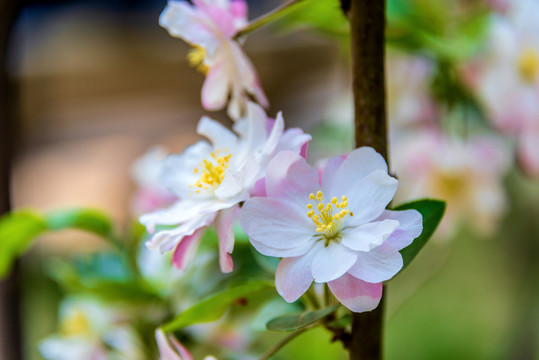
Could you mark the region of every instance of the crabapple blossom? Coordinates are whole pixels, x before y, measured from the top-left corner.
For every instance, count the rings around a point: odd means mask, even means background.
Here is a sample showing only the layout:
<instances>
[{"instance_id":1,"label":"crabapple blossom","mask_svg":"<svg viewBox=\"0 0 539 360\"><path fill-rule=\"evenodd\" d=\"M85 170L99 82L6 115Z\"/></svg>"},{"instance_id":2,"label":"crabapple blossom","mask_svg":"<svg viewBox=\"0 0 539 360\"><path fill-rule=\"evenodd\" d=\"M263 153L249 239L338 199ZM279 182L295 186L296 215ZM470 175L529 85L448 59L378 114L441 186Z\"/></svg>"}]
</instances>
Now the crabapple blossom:
<instances>
[{"instance_id":1,"label":"crabapple blossom","mask_svg":"<svg viewBox=\"0 0 539 360\"><path fill-rule=\"evenodd\" d=\"M419 197L428 197L439 198L447 202L446 212L437 232L441 238L447 238L454 234L458 222L473 219L469 224L481 232L487 233L495 229L497 221L506 208L506 197L503 189L502 178L509 165L509 155L503 140L492 135L477 135L469 137L466 141L449 139L446 135L432 131L424 131L397 139L393 143L393 153L392 162L403 184L396 196L399 201L408 200Z\"/></svg>"},{"instance_id":2,"label":"crabapple blossom","mask_svg":"<svg viewBox=\"0 0 539 360\"><path fill-rule=\"evenodd\" d=\"M162 169L162 165L167 155L167 153L164 148L155 146L151 149L134 163L131 169L132 176L138 187L133 196L131 202L131 209L134 214L140 214L152 211L162 207L168 206L176 200L176 196L165 187L159 181Z\"/></svg>"},{"instance_id":3,"label":"crabapple blossom","mask_svg":"<svg viewBox=\"0 0 539 360\"><path fill-rule=\"evenodd\" d=\"M241 118L245 112L249 96L253 96L259 104L267 108L268 102L259 82L256 72L251 62L243 52L240 46L234 39L239 30L247 24L247 3L243 0L193 0L193 6L185 1L179 1L169 0L167 5L160 17L159 22L172 36L181 38L193 46L193 50L189 53L188 61L207 76L202 89L202 105L207 110L219 110L224 108L230 95L230 101L228 107L228 114L234 120Z\"/></svg>"},{"instance_id":4,"label":"crabapple blossom","mask_svg":"<svg viewBox=\"0 0 539 360\"><path fill-rule=\"evenodd\" d=\"M539 0L520 0L509 2L506 14L493 16L492 20L489 46L487 52L473 62L465 72L469 81L477 90L487 109L488 115L493 124L504 133L513 137L517 140L517 154L519 163L528 174L535 177L539 177L539 147L536 142L539 138L539 36Z\"/></svg>"},{"instance_id":5,"label":"crabapple blossom","mask_svg":"<svg viewBox=\"0 0 539 360\"><path fill-rule=\"evenodd\" d=\"M208 138L210 142L203 140L189 147L180 155L171 155L165 160L162 179L162 183L180 199L169 208L142 215L139 221L145 225L150 233L154 233L156 225L174 226L174 228L158 230L147 244L150 249L158 249L163 253L174 249L173 264L182 270L193 256L205 227L214 224L219 238L219 254L221 270L226 273L232 271L233 263L230 254L233 250L234 238L232 223L236 216L239 203L249 198L254 191L256 182L264 175L266 165L278 149L292 150L296 153L302 152L311 137L298 129L290 129L284 132L284 121L280 112L268 131L268 120L263 108L253 103L248 103L247 118L235 123L233 132L211 119L204 117L200 120L197 130L199 134Z\"/></svg>"},{"instance_id":6,"label":"crabapple blossom","mask_svg":"<svg viewBox=\"0 0 539 360\"><path fill-rule=\"evenodd\" d=\"M98 360L143 359L140 340L132 329L122 323L121 319L124 315L117 309L109 307L91 298L69 298L60 305L60 329L59 333L48 337L39 344L39 351L46 360L70 360L74 359L87 360Z\"/></svg>"},{"instance_id":7,"label":"crabapple blossom","mask_svg":"<svg viewBox=\"0 0 539 360\"><path fill-rule=\"evenodd\" d=\"M327 164L322 176L299 155L286 151L277 154L267 166L265 181L266 197L254 197L246 201L241 211L240 222L255 249L267 256L282 257L276 272L276 287L280 295L288 302L296 301L313 283L326 283L337 299L351 311L360 312L372 310L377 306L382 295L382 282L392 278L404 265L399 250L409 245L422 232L422 217L416 210L392 211L384 210L396 192L398 181L389 175L387 165L383 157L371 148L364 147L351 152L349 156L332 158Z\"/></svg>"}]
</instances>

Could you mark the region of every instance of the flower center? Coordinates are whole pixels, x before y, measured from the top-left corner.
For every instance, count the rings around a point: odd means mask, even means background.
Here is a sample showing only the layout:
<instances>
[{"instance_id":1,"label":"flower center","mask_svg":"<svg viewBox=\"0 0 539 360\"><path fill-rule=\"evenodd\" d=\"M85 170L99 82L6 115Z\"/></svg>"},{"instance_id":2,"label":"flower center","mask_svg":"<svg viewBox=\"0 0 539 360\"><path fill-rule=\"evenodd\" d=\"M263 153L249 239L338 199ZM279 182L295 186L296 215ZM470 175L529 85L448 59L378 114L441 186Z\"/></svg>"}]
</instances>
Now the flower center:
<instances>
[{"instance_id":1,"label":"flower center","mask_svg":"<svg viewBox=\"0 0 539 360\"><path fill-rule=\"evenodd\" d=\"M520 74L525 81L530 82L534 82L539 74L539 54L536 50L531 48L526 48L520 55L518 62L518 67Z\"/></svg>"},{"instance_id":2,"label":"flower center","mask_svg":"<svg viewBox=\"0 0 539 360\"><path fill-rule=\"evenodd\" d=\"M201 189L207 190L211 188L217 188L221 183L225 175L225 171L228 167L230 158L231 158L232 154L224 155L220 155L222 150L217 150L211 153L209 159L204 159L200 165L194 168L194 174L200 174L200 178L191 186L197 189L194 192L199 193Z\"/></svg>"},{"instance_id":3,"label":"flower center","mask_svg":"<svg viewBox=\"0 0 539 360\"><path fill-rule=\"evenodd\" d=\"M61 325L61 333L67 336L74 336L88 334L90 331L90 326L87 318L83 312L79 310L77 310L64 320Z\"/></svg>"},{"instance_id":4,"label":"flower center","mask_svg":"<svg viewBox=\"0 0 539 360\"><path fill-rule=\"evenodd\" d=\"M307 215L313 222L316 227L316 231L318 234L314 237L323 238L325 241L327 247L331 241L338 241L340 238L340 232L343 218L347 215L353 216L353 213L347 209L348 204L347 197L343 195L340 203L336 197L334 197L324 205L323 200L323 195L322 191L318 191L316 194L312 193L308 196L310 200L317 200L313 203L307 203Z\"/></svg>"},{"instance_id":5,"label":"flower center","mask_svg":"<svg viewBox=\"0 0 539 360\"><path fill-rule=\"evenodd\" d=\"M196 70L204 74L205 75L207 74L209 69L208 66L203 63L206 53L205 49L199 46L194 45L192 49L188 52L187 57L190 66L194 67Z\"/></svg>"}]
</instances>

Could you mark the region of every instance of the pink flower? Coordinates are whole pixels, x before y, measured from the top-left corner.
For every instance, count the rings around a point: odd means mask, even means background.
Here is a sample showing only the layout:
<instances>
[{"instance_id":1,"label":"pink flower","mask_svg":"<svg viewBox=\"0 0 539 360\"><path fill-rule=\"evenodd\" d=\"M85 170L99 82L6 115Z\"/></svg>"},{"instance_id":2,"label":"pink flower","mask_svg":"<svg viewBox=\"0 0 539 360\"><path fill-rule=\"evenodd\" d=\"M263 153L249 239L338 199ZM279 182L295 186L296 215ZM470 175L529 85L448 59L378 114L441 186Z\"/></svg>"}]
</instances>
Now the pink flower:
<instances>
[{"instance_id":1,"label":"pink flower","mask_svg":"<svg viewBox=\"0 0 539 360\"><path fill-rule=\"evenodd\" d=\"M212 119L203 116L198 125L198 133L209 139L211 143L203 140L189 147L180 155L171 155L164 162L161 182L180 199L167 209L161 209L141 216L140 221L153 234L157 225L174 226L173 228L157 231L146 245L153 250L159 249L163 253L174 249L173 264L182 270L192 258L197 248L205 227L214 224L219 238L220 267L223 272L233 271L232 253L234 245L234 236L232 227L240 202L245 201L254 193L256 182L264 176L266 165L276 152L281 149L291 150L299 154L311 137L298 129L284 130L284 121L280 112L268 132L267 126L268 122L267 115L261 107L253 103L249 103L246 118L234 123L234 133Z\"/></svg>"},{"instance_id":2,"label":"pink flower","mask_svg":"<svg viewBox=\"0 0 539 360\"><path fill-rule=\"evenodd\" d=\"M247 6L245 0L193 0L193 5L183 1L169 1L159 20L160 25L168 30L171 36L182 38L194 47L188 58L191 63L207 75L202 91L202 106L208 110L219 110L225 107L230 93L231 97L228 109L228 115L234 120L241 118L245 112L249 95L253 96L259 104L267 108L268 102L260 85L255 69L234 38L238 31L247 24Z\"/></svg>"},{"instance_id":3,"label":"pink flower","mask_svg":"<svg viewBox=\"0 0 539 360\"><path fill-rule=\"evenodd\" d=\"M255 249L267 256L283 257L276 272L276 286L280 295L288 302L296 301L310 286L312 282L326 283L339 301L354 312L370 311L377 306L382 294L382 282L391 278L402 268L403 262L399 250L409 245L422 231L422 216L415 210L397 212L384 210L396 192L398 181L388 175L388 169L383 157L370 148L364 147L354 151L345 159L337 157L329 161L322 176L300 156L288 151L280 152L267 166L265 184L267 197L250 198L241 209L240 222Z\"/></svg>"},{"instance_id":4,"label":"pink flower","mask_svg":"<svg viewBox=\"0 0 539 360\"><path fill-rule=\"evenodd\" d=\"M475 72L471 77L472 83L476 88L487 110L488 115L495 126L505 134L515 138L517 142L517 155L520 163L528 174L534 177L539 177L539 146L529 139L539 138L539 36L539 1L535 0L510 1L506 16L497 15L492 17L491 31L488 51L474 61L472 67Z\"/></svg>"},{"instance_id":5,"label":"pink flower","mask_svg":"<svg viewBox=\"0 0 539 360\"><path fill-rule=\"evenodd\" d=\"M502 181L503 176L509 166L509 155L503 141L492 135L471 136L465 141L450 139L441 133L427 131L413 133L407 138L396 139L393 143L393 155L392 162L399 177L405 185L399 189L397 196L399 202L421 197L438 198L447 201L447 208L437 234L444 238L454 235L459 223L466 221L476 229L483 233L488 233L494 230L497 222L507 206Z\"/></svg>"}]
</instances>

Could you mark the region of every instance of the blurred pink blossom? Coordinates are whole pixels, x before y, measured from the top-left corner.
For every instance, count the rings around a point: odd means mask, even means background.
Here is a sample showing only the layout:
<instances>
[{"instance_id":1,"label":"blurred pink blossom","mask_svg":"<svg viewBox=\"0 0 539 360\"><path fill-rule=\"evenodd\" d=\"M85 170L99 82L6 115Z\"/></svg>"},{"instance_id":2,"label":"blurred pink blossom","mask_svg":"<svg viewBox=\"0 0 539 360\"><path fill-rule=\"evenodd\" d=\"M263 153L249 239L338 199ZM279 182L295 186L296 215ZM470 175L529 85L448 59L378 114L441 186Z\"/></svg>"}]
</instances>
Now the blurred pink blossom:
<instances>
[{"instance_id":1,"label":"blurred pink blossom","mask_svg":"<svg viewBox=\"0 0 539 360\"><path fill-rule=\"evenodd\" d=\"M478 58L476 58L466 71L469 80L479 93L482 100L487 109L488 116L495 126L505 134L515 138L517 143L517 154L519 163L530 176L539 177L539 144L536 140L539 136L539 0L520 0L510 2L505 15L496 15L492 17L490 38L487 51Z\"/></svg>"},{"instance_id":2,"label":"blurred pink blossom","mask_svg":"<svg viewBox=\"0 0 539 360\"><path fill-rule=\"evenodd\" d=\"M231 94L228 109L228 114L233 120L237 120L243 116L246 110L246 105L250 95L254 97L258 103L265 107L269 105L255 70L251 62L243 52L240 46L234 38L240 29L247 25L247 3L243 0L193 0L193 6L185 1L169 0L167 5L160 17L160 25L169 31L171 36L182 38L194 47L188 58L190 63L207 75L202 91L202 105L207 110L220 110L224 108Z\"/></svg>"},{"instance_id":3,"label":"blurred pink blossom","mask_svg":"<svg viewBox=\"0 0 539 360\"><path fill-rule=\"evenodd\" d=\"M399 250L409 245L422 231L422 217L416 210L398 211L384 210L395 194L399 182L388 174L387 165L383 157L371 148L364 147L351 152L347 158L339 157L331 159L320 178L316 169L308 165L304 158L292 152L284 151L275 156L267 167L265 184L267 197L257 197L247 200L241 210L240 222L255 249L267 256L282 257L276 272L276 289L287 302L296 301L313 283L327 283L334 296L350 310L356 312L370 311L377 306L382 295L382 282L392 278L404 265Z\"/></svg>"},{"instance_id":4,"label":"blurred pink blossom","mask_svg":"<svg viewBox=\"0 0 539 360\"><path fill-rule=\"evenodd\" d=\"M432 197L447 201L447 209L438 231L439 235L446 238L454 234L460 223L466 221L484 234L495 229L497 222L506 209L507 203L502 181L509 164L509 156L506 145L500 138L490 135L474 136L465 141L449 139L445 134L432 131L410 133L405 137L398 139L392 143L392 163L402 184L396 197L396 204L420 197Z\"/></svg>"}]
</instances>

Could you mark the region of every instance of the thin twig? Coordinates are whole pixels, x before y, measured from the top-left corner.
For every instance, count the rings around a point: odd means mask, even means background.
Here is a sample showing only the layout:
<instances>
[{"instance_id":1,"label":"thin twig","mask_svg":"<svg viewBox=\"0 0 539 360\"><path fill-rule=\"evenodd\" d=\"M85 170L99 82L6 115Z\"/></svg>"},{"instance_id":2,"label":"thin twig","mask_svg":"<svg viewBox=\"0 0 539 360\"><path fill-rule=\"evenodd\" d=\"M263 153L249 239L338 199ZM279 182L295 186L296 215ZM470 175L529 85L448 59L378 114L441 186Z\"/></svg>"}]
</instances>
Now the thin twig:
<instances>
[{"instance_id":1,"label":"thin twig","mask_svg":"<svg viewBox=\"0 0 539 360\"><path fill-rule=\"evenodd\" d=\"M264 354L262 356L259 360L267 360L292 340L303 333L319 325L319 321L318 323L299 329L291 333L285 337L271 348Z\"/></svg>"},{"instance_id":2,"label":"thin twig","mask_svg":"<svg viewBox=\"0 0 539 360\"><path fill-rule=\"evenodd\" d=\"M254 31L268 23L272 22L294 10L299 4L306 0L291 0L286 3L263 15L252 21L237 33L234 38L237 39Z\"/></svg>"}]
</instances>

